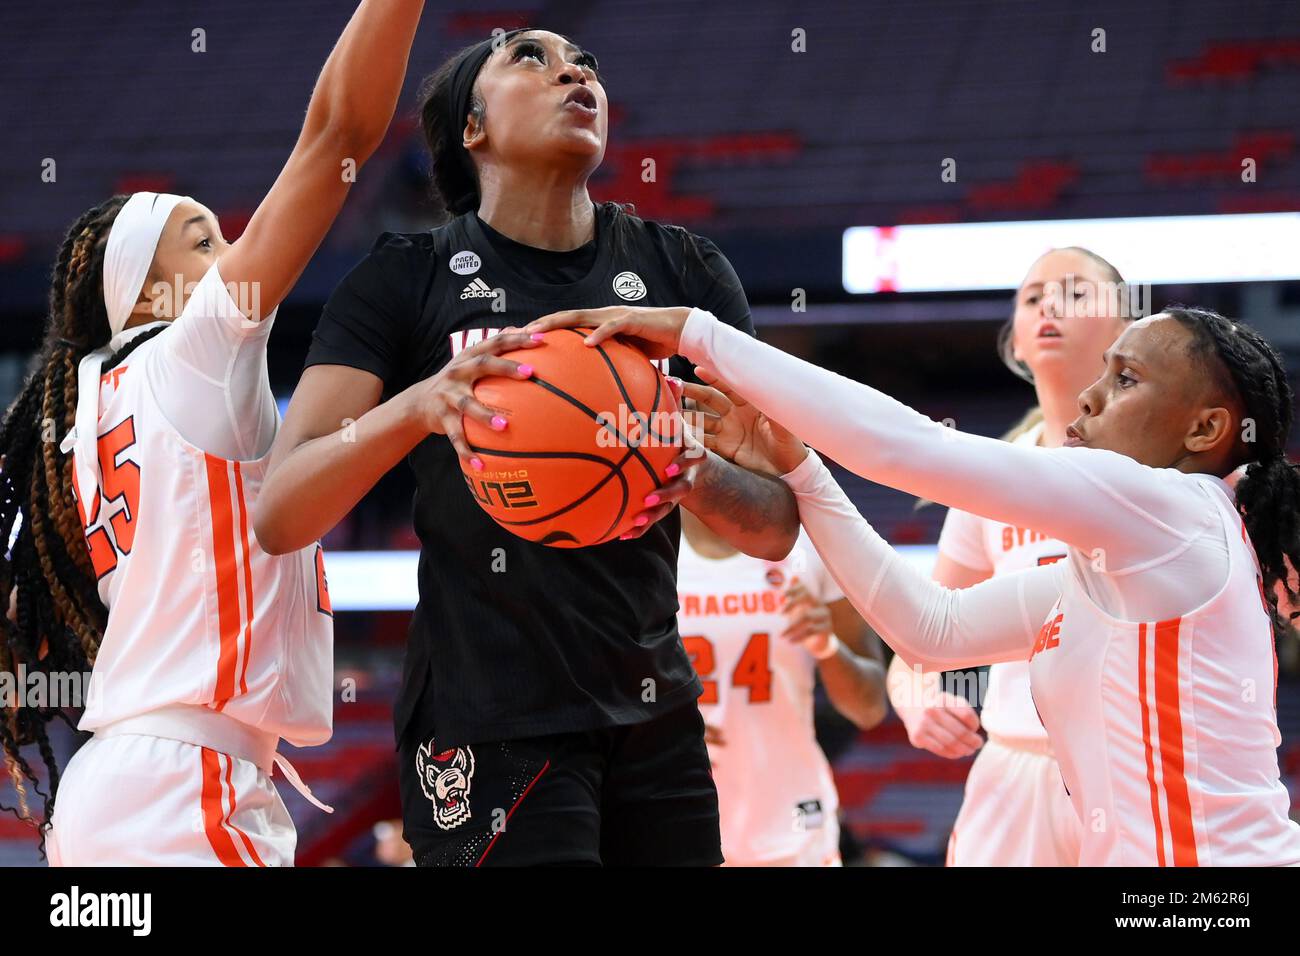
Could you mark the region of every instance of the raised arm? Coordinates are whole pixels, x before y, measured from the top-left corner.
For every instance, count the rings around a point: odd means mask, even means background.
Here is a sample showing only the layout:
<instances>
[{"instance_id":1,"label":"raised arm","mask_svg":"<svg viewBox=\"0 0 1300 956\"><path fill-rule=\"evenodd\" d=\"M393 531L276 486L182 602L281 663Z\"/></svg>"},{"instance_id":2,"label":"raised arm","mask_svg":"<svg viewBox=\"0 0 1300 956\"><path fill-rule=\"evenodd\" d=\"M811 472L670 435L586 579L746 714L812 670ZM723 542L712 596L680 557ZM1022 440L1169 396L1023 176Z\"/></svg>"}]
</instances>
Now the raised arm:
<instances>
[{"instance_id":1,"label":"raised arm","mask_svg":"<svg viewBox=\"0 0 1300 956\"><path fill-rule=\"evenodd\" d=\"M267 370L266 343L276 309L320 244L342 205L355 172L378 146L389 124L401 86L423 0L367 0L357 9L320 74L298 141L276 182L255 212L241 240L228 248L205 274L149 360L148 373L155 394L182 435L207 452L226 458L253 459L266 454L279 420ZM199 229L214 229L215 223L203 222Z\"/></svg>"},{"instance_id":2,"label":"raised arm","mask_svg":"<svg viewBox=\"0 0 1300 956\"><path fill-rule=\"evenodd\" d=\"M285 297L320 244L343 205L355 172L380 145L393 115L406 72L409 53L423 5L423 0L362 0L323 67L310 100L301 133L281 173L253 215L243 235L219 261L224 283L257 290L261 315L250 314L251 319L261 320Z\"/></svg>"}]
</instances>

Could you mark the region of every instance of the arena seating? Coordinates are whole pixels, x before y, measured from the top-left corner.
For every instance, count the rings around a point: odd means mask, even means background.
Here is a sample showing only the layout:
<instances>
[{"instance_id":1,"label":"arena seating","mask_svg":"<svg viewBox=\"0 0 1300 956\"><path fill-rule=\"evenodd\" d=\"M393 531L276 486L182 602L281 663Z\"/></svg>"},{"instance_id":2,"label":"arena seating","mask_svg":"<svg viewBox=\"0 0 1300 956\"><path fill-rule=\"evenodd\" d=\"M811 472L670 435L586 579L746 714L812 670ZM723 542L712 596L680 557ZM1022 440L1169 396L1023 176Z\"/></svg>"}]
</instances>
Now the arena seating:
<instances>
[{"instance_id":1,"label":"arena seating","mask_svg":"<svg viewBox=\"0 0 1300 956\"><path fill-rule=\"evenodd\" d=\"M634 0L590 4L523 2L489 12L435 0L413 50L409 90L447 54L497 25L552 24L599 54L614 110L612 146L595 188L604 197L637 200L645 210L721 235L936 220L1129 215L1298 208L1300 184L1292 105L1300 99L1300 11L1288 0L1236 5L1138 5L1112 0L1076 7L1053 3L1003 5L997 13L957 0L887 10L866 4L661 0L649 11ZM15 7L0 41L9 93L0 109L13 156L28 165L0 175L0 265L41 253L78 212L114 189L152 185L188 192L210 203L235 231L273 179L293 140L312 80L347 11L295 0L270 5L236 1L161 17L144 5L69 0L60 30L37 30L41 9ZM377 197L409 156L399 147L413 126L404 116L359 189ZM353 203L334 236L355 259L377 231L370 203ZM96 39L116 32L145 37L152 43L148 60L122 60ZM51 88L35 65L66 61L75 48L75 65ZM45 157L58 161L58 185L35 180ZM97 103L76 124L65 121L66 102ZM959 161L956 183L941 182L938 164L947 156ZM1241 156L1257 159L1259 182L1241 183ZM641 163L648 156L657 162L658 182L641 184ZM204 29L207 53L190 52L193 29ZM1092 30L1106 30L1106 53L1092 53ZM794 29L805 30L806 53L791 52ZM663 35L674 36L672 59L663 58ZM297 42L279 42L287 22ZM213 80L212 60L226 65Z\"/></svg>"}]
</instances>

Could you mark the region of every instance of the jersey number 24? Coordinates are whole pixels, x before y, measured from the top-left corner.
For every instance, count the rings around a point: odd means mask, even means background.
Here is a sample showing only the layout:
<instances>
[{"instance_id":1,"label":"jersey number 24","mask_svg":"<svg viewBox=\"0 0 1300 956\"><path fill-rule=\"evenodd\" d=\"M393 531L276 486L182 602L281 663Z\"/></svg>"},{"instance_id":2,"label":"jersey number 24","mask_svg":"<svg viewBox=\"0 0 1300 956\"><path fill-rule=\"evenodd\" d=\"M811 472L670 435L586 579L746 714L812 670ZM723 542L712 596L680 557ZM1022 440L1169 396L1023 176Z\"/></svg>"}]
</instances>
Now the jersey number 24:
<instances>
[{"instance_id":1,"label":"jersey number 24","mask_svg":"<svg viewBox=\"0 0 1300 956\"><path fill-rule=\"evenodd\" d=\"M772 674L769 661L769 633L759 632L751 635L741 656L732 672L731 686L748 688L749 694L748 703L768 703L771 698ZM703 685L703 691L698 701L701 705L718 703L718 680L710 678L716 668L716 657L713 643L709 638L696 635L682 638L684 647Z\"/></svg>"}]
</instances>

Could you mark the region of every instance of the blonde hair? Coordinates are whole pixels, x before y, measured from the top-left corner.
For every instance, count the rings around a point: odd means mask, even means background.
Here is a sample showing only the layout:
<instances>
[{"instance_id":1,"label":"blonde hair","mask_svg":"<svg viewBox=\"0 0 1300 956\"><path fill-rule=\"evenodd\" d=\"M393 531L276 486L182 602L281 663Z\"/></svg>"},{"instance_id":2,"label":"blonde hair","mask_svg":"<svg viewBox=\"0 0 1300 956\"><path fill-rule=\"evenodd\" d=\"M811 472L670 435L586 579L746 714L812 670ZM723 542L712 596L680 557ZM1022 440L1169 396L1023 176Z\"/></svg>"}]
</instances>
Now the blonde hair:
<instances>
[{"instance_id":1,"label":"blonde hair","mask_svg":"<svg viewBox=\"0 0 1300 956\"><path fill-rule=\"evenodd\" d=\"M1015 441L1031 430L1044 422L1045 416L1040 406L1034 406L1025 413L1017 424L1012 427L1007 433L1002 436L1002 440L1009 442Z\"/></svg>"}]
</instances>

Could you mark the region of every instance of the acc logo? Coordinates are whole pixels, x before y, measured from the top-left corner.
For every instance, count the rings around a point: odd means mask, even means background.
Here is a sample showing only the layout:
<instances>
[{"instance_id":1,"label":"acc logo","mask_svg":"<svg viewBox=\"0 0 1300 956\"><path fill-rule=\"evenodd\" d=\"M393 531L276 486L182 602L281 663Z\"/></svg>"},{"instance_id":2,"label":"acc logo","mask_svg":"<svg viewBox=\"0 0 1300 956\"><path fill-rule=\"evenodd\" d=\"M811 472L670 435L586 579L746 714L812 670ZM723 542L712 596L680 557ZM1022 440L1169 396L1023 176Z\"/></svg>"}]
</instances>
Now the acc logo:
<instances>
[{"instance_id":1,"label":"acc logo","mask_svg":"<svg viewBox=\"0 0 1300 956\"><path fill-rule=\"evenodd\" d=\"M765 573L766 580L771 587L780 587L784 584L785 578L783 571L778 567L770 567Z\"/></svg>"},{"instance_id":2,"label":"acc logo","mask_svg":"<svg viewBox=\"0 0 1300 956\"><path fill-rule=\"evenodd\" d=\"M472 251L461 251L452 256L449 262L450 270L459 275L470 275L478 271L481 267L480 257Z\"/></svg>"},{"instance_id":3,"label":"acc logo","mask_svg":"<svg viewBox=\"0 0 1300 956\"><path fill-rule=\"evenodd\" d=\"M449 830L456 828L470 818L471 812L468 801L475 765L471 747L460 747L434 753L432 738L417 749L416 768L422 791L432 803L435 822L440 829Z\"/></svg>"},{"instance_id":4,"label":"acc logo","mask_svg":"<svg viewBox=\"0 0 1300 956\"><path fill-rule=\"evenodd\" d=\"M614 292L626 301L638 301L646 296L646 288L642 279L634 272L626 271L618 274L614 279L612 285Z\"/></svg>"}]
</instances>

